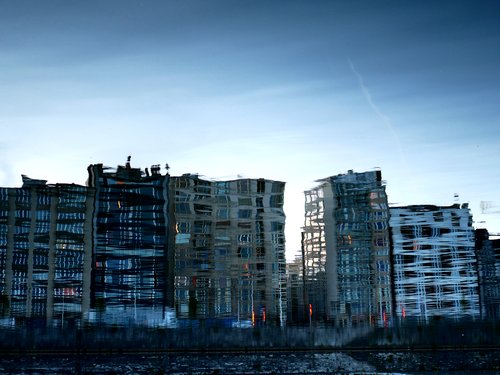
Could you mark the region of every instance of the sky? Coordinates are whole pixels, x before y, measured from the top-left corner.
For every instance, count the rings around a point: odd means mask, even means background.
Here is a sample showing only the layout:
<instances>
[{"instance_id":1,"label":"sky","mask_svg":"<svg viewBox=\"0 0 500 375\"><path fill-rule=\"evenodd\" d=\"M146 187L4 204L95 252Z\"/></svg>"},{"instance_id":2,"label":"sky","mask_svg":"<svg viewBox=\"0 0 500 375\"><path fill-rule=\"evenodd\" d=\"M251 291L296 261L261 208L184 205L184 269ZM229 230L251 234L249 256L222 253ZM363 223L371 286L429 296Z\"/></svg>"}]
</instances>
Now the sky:
<instances>
[{"instance_id":1,"label":"sky","mask_svg":"<svg viewBox=\"0 0 500 375\"><path fill-rule=\"evenodd\" d=\"M401 1L211 0L87 0L0 0L0 186L21 186L21 174L50 181L85 184L88 164L99 163L114 167L131 155L134 168L169 163L171 176L194 172L212 179L264 178L286 182L285 198L287 258L291 260L300 249L300 234L304 212L304 190L312 188L318 179L352 170L359 172L381 169L391 205L469 203L476 228L486 228L492 233L500 233L500 2L484 0Z\"/></svg>"}]
</instances>

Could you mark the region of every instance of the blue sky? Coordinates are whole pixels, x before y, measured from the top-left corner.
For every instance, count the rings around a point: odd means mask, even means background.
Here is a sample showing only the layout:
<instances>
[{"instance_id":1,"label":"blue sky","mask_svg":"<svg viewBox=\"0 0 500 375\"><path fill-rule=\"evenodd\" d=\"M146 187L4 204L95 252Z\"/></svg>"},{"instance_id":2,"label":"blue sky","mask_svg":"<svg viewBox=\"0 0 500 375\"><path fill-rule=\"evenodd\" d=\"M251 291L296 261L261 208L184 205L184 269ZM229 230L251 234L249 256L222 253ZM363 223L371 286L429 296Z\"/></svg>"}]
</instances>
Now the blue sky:
<instances>
[{"instance_id":1,"label":"blue sky","mask_svg":"<svg viewBox=\"0 0 500 375\"><path fill-rule=\"evenodd\" d=\"M500 2L494 1L144 1L0 0L0 186L21 186L21 173L55 182L85 183L88 164L101 162L111 166L124 163L129 154L135 166L170 163L172 175L195 172L211 178L260 177L286 181L287 251L289 259L300 249L300 228L303 224L303 191L314 185L314 180L350 170L363 171L381 168L391 203L450 205L457 200L470 204L476 227L487 227L491 232L500 233L500 146ZM481 201L487 202L490 208L482 213Z\"/></svg>"}]
</instances>

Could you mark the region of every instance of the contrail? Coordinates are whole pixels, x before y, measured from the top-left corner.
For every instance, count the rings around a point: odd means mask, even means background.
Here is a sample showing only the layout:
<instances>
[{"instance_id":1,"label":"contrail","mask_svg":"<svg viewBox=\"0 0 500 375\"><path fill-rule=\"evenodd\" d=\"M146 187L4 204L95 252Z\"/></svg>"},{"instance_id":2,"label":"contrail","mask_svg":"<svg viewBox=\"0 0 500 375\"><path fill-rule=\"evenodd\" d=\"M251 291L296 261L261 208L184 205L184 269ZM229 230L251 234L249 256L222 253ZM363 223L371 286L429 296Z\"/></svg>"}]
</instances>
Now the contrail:
<instances>
[{"instance_id":1,"label":"contrail","mask_svg":"<svg viewBox=\"0 0 500 375\"><path fill-rule=\"evenodd\" d=\"M368 103L371 108L384 123L388 129L393 135L397 137L392 127L390 119L380 111L378 107L374 103L370 92L364 83L363 77L361 75L355 68L351 60L348 58L349 65L352 72L357 77L360 88L364 96Z\"/></svg>"},{"instance_id":2,"label":"contrail","mask_svg":"<svg viewBox=\"0 0 500 375\"><path fill-rule=\"evenodd\" d=\"M353 63L350 58L347 58L350 68L354 75L357 77L360 88L367 102L370 107L375 113L383 122L393 137L395 141L399 151L402 160L406 165L406 161L403 154L401 144L399 138L392 125L390 118L383 114L377 106L373 101L372 96L369 90L365 84L362 76L355 68Z\"/></svg>"}]
</instances>

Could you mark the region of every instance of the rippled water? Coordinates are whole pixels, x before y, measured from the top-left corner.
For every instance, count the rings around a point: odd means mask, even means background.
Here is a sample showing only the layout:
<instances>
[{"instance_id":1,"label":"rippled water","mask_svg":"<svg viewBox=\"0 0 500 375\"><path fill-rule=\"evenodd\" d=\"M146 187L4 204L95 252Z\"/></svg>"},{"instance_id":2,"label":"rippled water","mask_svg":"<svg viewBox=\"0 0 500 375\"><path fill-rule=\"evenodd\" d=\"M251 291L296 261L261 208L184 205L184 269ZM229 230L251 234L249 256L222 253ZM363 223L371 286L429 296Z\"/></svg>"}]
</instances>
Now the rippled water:
<instances>
[{"instance_id":1,"label":"rippled water","mask_svg":"<svg viewBox=\"0 0 500 375\"><path fill-rule=\"evenodd\" d=\"M94 374L210 374L339 374L354 375L411 374L415 373L424 374L492 374L498 373L498 352L484 353L473 352L465 354L461 353L364 353L359 360L359 354L337 353L316 354L287 352L283 353L253 354L249 353L227 354L162 354L94 355L90 354L67 356L63 355L53 356L31 356L1 357L0 362L0 374L77 374L81 373Z\"/></svg>"},{"instance_id":2,"label":"rippled water","mask_svg":"<svg viewBox=\"0 0 500 375\"><path fill-rule=\"evenodd\" d=\"M28 321L41 324L44 319L51 325L90 323L171 327L199 324L242 327L268 324L283 325L286 319L286 290L283 197L285 183L261 179L243 179L231 181L209 181L192 174L175 177L160 174L158 166L152 166L151 172L133 168L128 164L111 171L100 164L89 166L88 187L69 184L46 185L46 181L24 178L23 188L0 188L0 323L5 326L23 324Z\"/></svg>"},{"instance_id":3,"label":"rippled water","mask_svg":"<svg viewBox=\"0 0 500 375\"><path fill-rule=\"evenodd\" d=\"M27 357L3 359L0 363L0 374L5 374L15 369L17 374L37 372L42 374L47 373L93 373L106 374L112 373L129 374L239 374L270 374L274 373L285 374L328 374L341 372L345 374L378 374L373 366L356 360L346 354L341 353L321 354L243 354L233 355L229 354L213 355L146 355L110 356L50 357Z\"/></svg>"}]
</instances>

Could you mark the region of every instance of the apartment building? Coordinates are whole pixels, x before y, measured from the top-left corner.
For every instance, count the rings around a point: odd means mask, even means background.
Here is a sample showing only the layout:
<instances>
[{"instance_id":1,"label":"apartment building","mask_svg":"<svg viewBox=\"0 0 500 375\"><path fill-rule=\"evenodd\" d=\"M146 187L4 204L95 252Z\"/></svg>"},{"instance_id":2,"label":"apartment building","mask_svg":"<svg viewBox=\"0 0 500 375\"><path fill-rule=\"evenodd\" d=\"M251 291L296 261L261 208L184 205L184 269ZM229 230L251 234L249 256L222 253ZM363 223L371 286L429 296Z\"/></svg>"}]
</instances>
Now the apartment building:
<instances>
[{"instance_id":1,"label":"apartment building","mask_svg":"<svg viewBox=\"0 0 500 375\"><path fill-rule=\"evenodd\" d=\"M92 214L93 220L92 301L92 320L123 324L141 322L161 322L166 316L168 306L173 308L173 259L174 223L171 212L169 186L170 178L168 174L161 175L159 165L155 165L148 169L132 168L129 159L125 166L119 166L115 169L105 167L101 164L88 166L89 175L88 184L90 188L95 189L95 201Z\"/></svg>"},{"instance_id":2,"label":"apartment building","mask_svg":"<svg viewBox=\"0 0 500 375\"><path fill-rule=\"evenodd\" d=\"M418 205L390 208L390 221L393 243L395 306L397 316L401 318L414 318L425 321L432 317L439 316L452 318L479 317L480 312L479 303L477 266L474 251L474 232L472 228L472 217L467 205L456 205L449 206Z\"/></svg>"},{"instance_id":3,"label":"apartment building","mask_svg":"<svg viewBox=\"0 0 500 375\"><path fill-rule=\"evenodd\" d=\"M175 215L176 227L175 250L175 308L179 318L208 322L215 319L228 325L286 324L286 271L284 230L285 218L283 210L284 182L261 179L242 179L227 181L211 181L192 174L177 177L172 177L172 185L175 192Z\"/></svg>"},{"instance_id":4,"label":"apartment building","mask_svg":"<svg viewBox=\"0 0 500 375\"><path fill-rule=\"evenodd\" d=\"M380 171L358 173L350 172L320 180L315 188L305 192L305 220L303 241L307 303L311 304L316 319L322 319L344 325L349 324L367 322L371 324L387 324L392 314L391 272L390 255L389 212L385 188Z\"/></svg>"},{"instance_id":5,"label":"apartment building","mask_svg":"<svg viewBox=\"0 0 500 375\"><path fill-rule=\"evenodd\" d=\"M0 273L1 313L16 320L29 319L46 319L57 322L82 318L89 312L90 303L92 242L90 232L94 196L93 191L83 186L68 184L47 185L46 181L33 179L23 176L23 186L19 188L0 188Z\"/></svg>"},{"instance_id":6,"label":"apartment building","mask_svg":"<svg viewBox=\"0 0 500 375\"><path fill-rule=\"evenodd\" d=\"M486 229L476 229L475 234L475 247L477 262L479 289L480 304L481 310L481 317L485 319L491 319L495 320L500 318L500 239L490 239L490 235Z\"/></svg>"}]
</instances>

